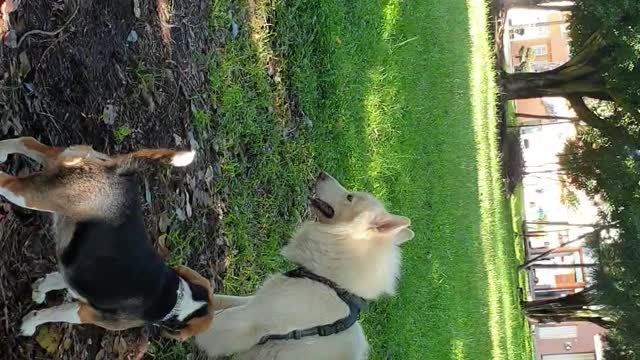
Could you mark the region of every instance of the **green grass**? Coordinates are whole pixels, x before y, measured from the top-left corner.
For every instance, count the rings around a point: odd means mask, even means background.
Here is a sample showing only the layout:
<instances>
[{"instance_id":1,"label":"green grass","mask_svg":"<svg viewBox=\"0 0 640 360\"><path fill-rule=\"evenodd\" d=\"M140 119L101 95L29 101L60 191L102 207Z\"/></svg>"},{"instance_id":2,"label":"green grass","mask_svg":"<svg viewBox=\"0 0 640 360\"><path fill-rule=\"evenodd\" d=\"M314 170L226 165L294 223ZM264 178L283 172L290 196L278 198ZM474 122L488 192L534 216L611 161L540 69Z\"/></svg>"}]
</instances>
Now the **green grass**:
<instances>
[{"instance_id":1,"label":"green grass","mask_svg":"<svg viewBox=\"0 0 640 360\"><path fill-rule=\"evenodd\" d=\"M517 118L516 116L515 101L511 100L512 101L507 101L506 106L506 111L507 125L510 126L517 126L518 124Z\"/></svg>"},{"instance_id":2,"label":"green grass","mask_svg":"<svg viewBox=\"0 0 640 360\"><path fill-rule=\"evenodd\" d=\"M117 144L119 144L123 143L126 138L131 135L131 129L127 126L121 126L113 130L113 132L114 138Z\"/></svg>"},{"instance_id":3,"label":"green grass","mask_svg":"<svg viewBox=\"0 0 640 360\"><path fill-rule=\"evenodd\" d=\"M223 45L210 61L211 96L217 111L211 121L222 158L222 178L217 189L228 202L222 226L229 248L225 293L240 294L252 293L268 273L290 267L279 255L279 250L304 215L306 190L319 168L331 172L350 187L373 192L384 200L390 210L411 218L417 237L404 246L402 279L396 296L372 303L363 320L372 348L371 359L532 359L527 325L519 309L518 283L522 280L516 269L522 258L521 242L514 235L512 207L504 196L498 159L496 123L496 88L485 6L483 0L363 1L296 0L279 2L232 0L230 4L214 1L210 19L211 29ZM234 39L229 32L233 22L240 23L240 31Z\"/></svg>"},{"instance_id":4,"label":"green grass","mask_svg":"<svg viewBox=\"0 0 640 360\"><path fill-rule=\"evenodd\" d=\"M518 184L510 198L510 206L512 210L512 225L515 233L521 235L522 231L522 224L525 219L524 214L525 209L524 198L524 188L522 184Z\"/></svg>"}]
</instances>

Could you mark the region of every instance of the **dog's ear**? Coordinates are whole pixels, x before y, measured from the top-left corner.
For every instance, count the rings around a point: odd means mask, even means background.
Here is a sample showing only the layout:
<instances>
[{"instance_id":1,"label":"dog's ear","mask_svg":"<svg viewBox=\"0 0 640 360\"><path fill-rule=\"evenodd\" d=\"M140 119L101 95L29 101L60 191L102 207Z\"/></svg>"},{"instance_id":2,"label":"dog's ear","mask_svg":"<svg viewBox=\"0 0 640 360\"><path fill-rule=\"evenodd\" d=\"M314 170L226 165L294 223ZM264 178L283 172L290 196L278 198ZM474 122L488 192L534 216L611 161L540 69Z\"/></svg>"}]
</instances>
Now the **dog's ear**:
<instances>
[{"instance_id":1,"label":"dog's ear","mask_svg":"<svg viewBox=\"0 0 640 360\"><path fill-rule=\"evenodd\" d=\"M386 214L376 218L373 223L374 229L378 232L385 235L390 235L395 234L401 230L408 228L411 224L411 220L407 217L390 214Z\"/></svg>"},{"instance_id":2,"label":"dog's ear","mask_svg":"<svg viewBox=\"0 0 640 360\"><path fill-rule=\"evenodd\" d=\"M178 274L180 276L188 282L196 285L202 287L207 297L207 308L205 313L191 319L187 322L185 327L173 334L169 333L165 333L165 336L182 341L184 341L193 336L199 333L206 331L210 326L214 316L213 290L210 282L195 271L185 266L179 266L174 269Z\"/></svg>"},{"instance_id":3,"label":"dog's ear","mask_svg":"<svg viewBox=\"0 0 640 360\"><path fill-rule=\"evenodd\" d=\"M411 240L414 238L415 234L412 230L408 228L403 228L394 238L394 242L396 245L400 245L407 241Z\"/></svg>"}]
</instances>

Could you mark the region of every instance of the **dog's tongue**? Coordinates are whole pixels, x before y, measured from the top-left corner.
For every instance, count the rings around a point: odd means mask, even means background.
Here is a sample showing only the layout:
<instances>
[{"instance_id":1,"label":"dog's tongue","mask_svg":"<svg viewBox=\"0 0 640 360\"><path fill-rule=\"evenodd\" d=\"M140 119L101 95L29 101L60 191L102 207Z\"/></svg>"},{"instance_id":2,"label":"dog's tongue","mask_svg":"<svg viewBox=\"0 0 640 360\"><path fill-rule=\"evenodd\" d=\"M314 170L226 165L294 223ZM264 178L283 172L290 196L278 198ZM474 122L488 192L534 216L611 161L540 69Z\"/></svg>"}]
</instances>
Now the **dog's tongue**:
<instances>
[{"instance_id":1,"label":"dog's tongue","mask_svg":"<svg viewBox=\"0 0 640 360\"><path fill-rule=\"evenodd\" d=\"M326 202L318 198L311 198L311 202L314 207L320 211L323 215L329 219L333 218L333 217L335 213L333 207L332 207Z\"/></svg>"}]
</instances>

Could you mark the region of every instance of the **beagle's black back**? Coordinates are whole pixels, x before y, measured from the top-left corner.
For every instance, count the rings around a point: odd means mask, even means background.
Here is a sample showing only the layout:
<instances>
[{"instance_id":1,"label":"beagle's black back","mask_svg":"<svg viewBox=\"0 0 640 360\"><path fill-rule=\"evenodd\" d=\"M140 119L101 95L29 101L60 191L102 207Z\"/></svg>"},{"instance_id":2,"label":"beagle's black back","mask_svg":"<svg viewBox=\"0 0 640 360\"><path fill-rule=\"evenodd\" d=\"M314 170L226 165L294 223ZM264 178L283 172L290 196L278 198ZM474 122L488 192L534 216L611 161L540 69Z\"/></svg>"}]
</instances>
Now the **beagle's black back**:
<instances>
[{"instance_id":1,"label":"beagle's black back","mask_svg":"<svg viewBox=\"0 0 640 360\"><path fill-rule=\"evenodd\" d=\"M59 253L60 265L70 286L91 305L105 314L137 318L149 321L157 321L170 311L176 303L177 298L178 278L177 274L167 267L151 244L145 229L139 196L137 176L132 173L122 173L107 170L108 187L118 190L120 200L114 202L111 214L100 218L86 219L77 222L70 241Z\"/></svg>"}]
</instances>

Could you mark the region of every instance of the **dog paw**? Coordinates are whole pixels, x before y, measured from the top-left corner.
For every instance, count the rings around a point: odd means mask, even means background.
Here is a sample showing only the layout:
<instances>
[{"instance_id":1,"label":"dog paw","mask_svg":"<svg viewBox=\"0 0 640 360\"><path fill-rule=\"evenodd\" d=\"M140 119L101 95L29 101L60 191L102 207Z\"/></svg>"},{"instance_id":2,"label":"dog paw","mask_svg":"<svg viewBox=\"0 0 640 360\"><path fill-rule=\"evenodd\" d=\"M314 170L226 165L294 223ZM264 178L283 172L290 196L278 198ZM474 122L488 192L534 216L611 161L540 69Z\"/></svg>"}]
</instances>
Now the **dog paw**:
<instances>
[{"instance_id":1,"label":"dog paw","mask_svg":"<svg viewBox=\"0 0 640 360\"><path fill-rule=\"evenodd\" d=\"M45 302L46 298L46 293L42 292L41 292L38 290L33 290L32 295L32 299L34 303L38 304L42 304Z\"/></svg>"},{"instance_id":2,"label":"dog paw","mask_svg":"<svg viewBox=\"0 0 640 360\"><path fill-rule=\"evenodd\" d=\"M41 278L37 280L32 284L32 300L37 304L41 304L45 302L46 298L46 292L41 291L40 288L42 284L45 280L45 278Z\"/></svg>"},{"instance_id":3,"label":"dog paw","mask_svg":"<svg viewBox=\"0 0 640 360\"><path fill-rule=\"evenodd\" d=\"M36 331L37 325L38 325L36 319L38 314L39 313L35 310L28 313L27 315L23 317L21 326L20 327L20 335L23 336L29 337L34 335Z\"/></svg>"}]
</instances>

